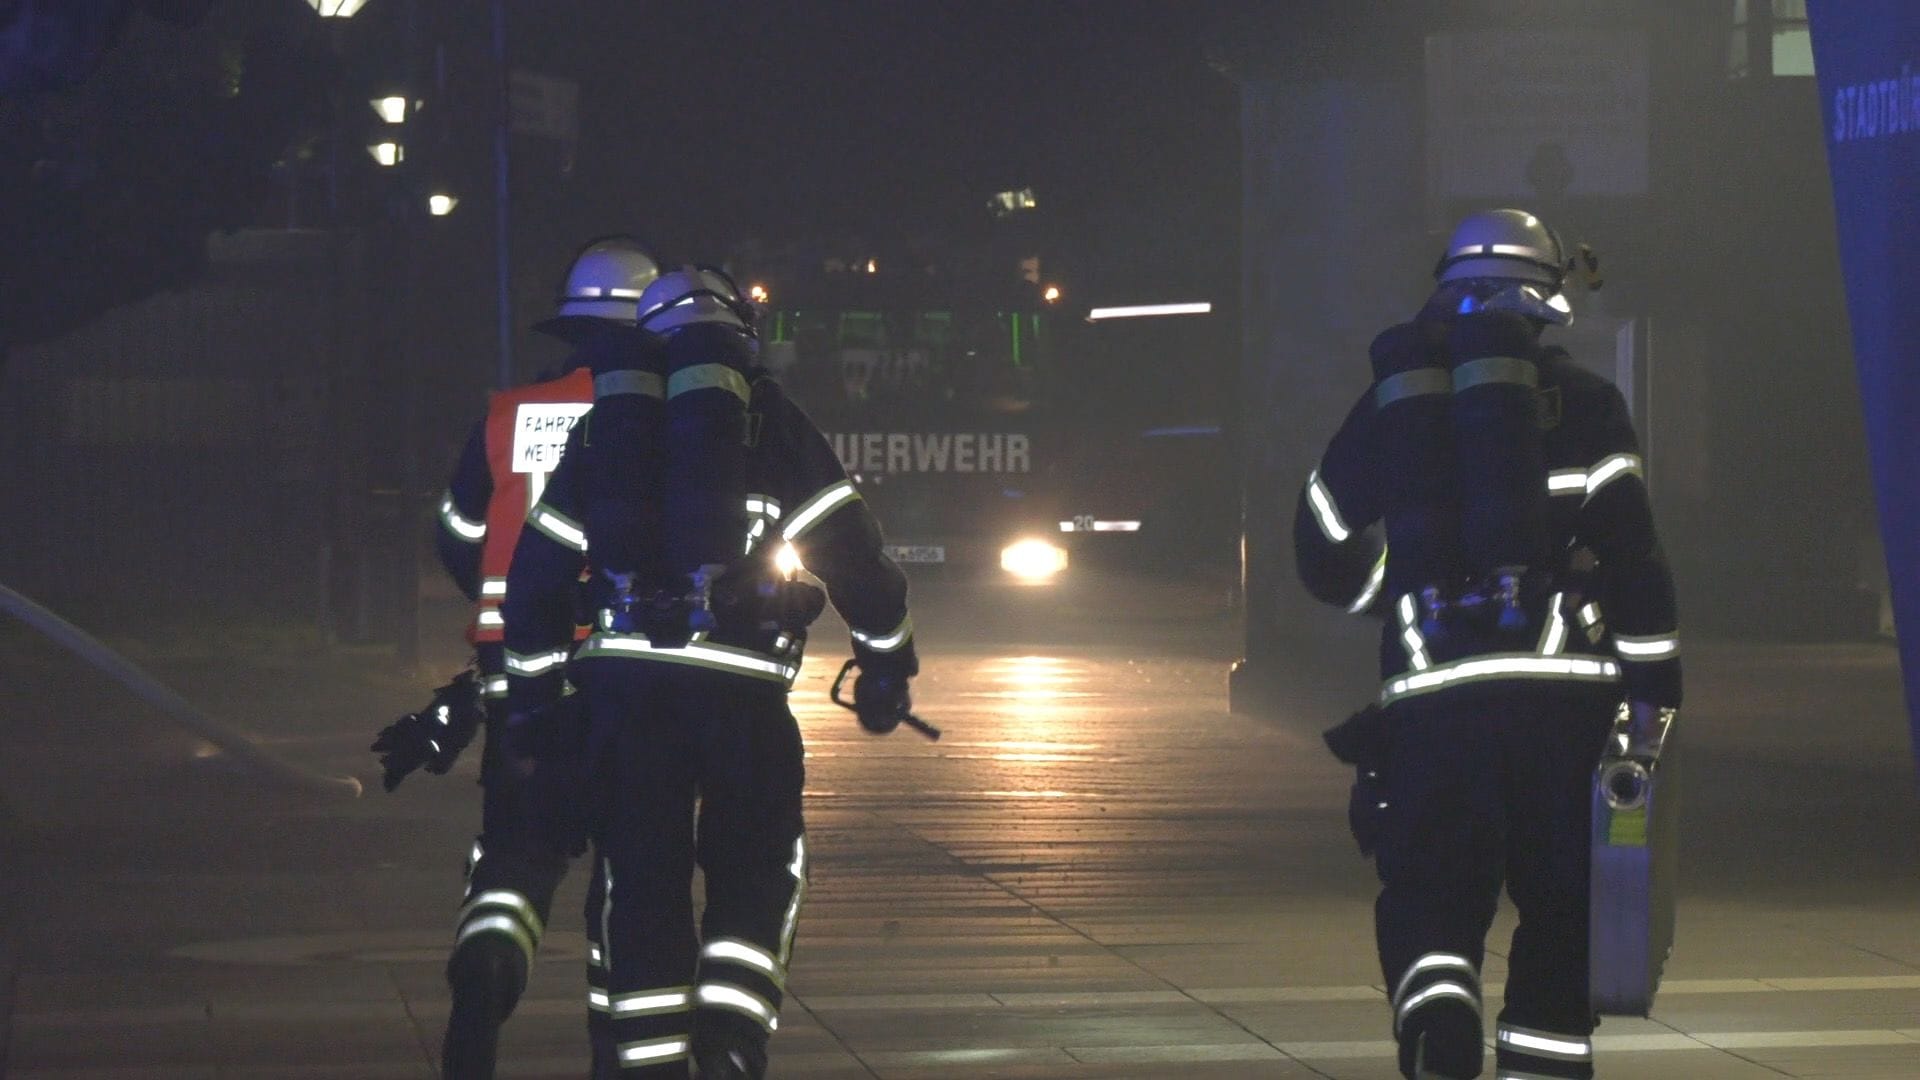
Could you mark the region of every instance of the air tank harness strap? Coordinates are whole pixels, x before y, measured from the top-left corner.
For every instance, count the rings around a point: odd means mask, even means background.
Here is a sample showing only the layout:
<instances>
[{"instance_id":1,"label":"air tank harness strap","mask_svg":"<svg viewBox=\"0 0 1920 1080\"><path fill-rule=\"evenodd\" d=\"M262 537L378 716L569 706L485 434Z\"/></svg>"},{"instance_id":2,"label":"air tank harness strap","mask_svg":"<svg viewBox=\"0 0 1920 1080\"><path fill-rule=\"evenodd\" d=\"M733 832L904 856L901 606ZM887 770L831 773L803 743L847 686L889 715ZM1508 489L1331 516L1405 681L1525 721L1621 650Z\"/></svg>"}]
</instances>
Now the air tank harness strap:
<instances>
[{"instance_id":1,"label":"air tank harness strap","mask_svg":"<svg viewBox=\"0 0 1920 1080\"><path fill-rule=\"evenodd\" d=\"M1442 639L1456 624L1465 623L1480 629L1516 633L1531 632L1557 616L1559 597L1552 574L1523 567L1503 567L1463 586L1425 585L1410 595L1418 604L1420 631L1429 643Z\"/></svg>"},{"instance_id":2,"label":"air tank harness strap","mask_svg":"<svg viewBox=\"0 0 1920 1080\"><path fill-rule=\"evenodd\" d=\"M733 628L798 636L823 613L826 602L825 592L810 583L783 579L769 573L762 560L743 559L722 570L665 585L644 582L640 574L605 572L609 587L597 628L622 633L645 633L659 647L677 647L693 640L695 634Z\"/></svg>"}]
</instances>

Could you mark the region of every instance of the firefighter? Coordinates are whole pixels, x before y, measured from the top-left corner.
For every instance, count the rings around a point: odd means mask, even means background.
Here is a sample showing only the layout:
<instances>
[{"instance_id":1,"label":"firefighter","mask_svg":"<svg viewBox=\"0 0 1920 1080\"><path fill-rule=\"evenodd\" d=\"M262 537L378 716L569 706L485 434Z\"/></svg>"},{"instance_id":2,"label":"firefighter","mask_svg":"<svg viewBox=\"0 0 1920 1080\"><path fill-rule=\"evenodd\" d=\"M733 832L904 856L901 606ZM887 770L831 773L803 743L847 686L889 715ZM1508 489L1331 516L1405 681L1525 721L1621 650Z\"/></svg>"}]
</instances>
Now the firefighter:
<instances>
[{"instance_id":1,"label":"firefighter","mask_svg":"<svg viewBox=\"0 0 1920 1080\"><path fill-rule=\"evenodd\" d=\"M879 527L825 438L756 363L751 311L725 274L690 267L662 275L641 298L638 324L655 348L642 362L595 368L595 403L528 521L509 574L505 613L513 751L535 777L557 768L555 803L592 806L591 831L603 891L586 914L602 928L601 950L590 958L589 1023L596 1077L686 1077L695 1065L704 1080L764 1077L811 860L802 822L803 755L799 730L786 702L811 622L829 597L852 630L858 719L869 732L885 735L907 714L917 662L903 573L883 552ZM572 624L568 596L583 568L590 572L594 630L564 672L580 693L565 699L562 667ZM785 544L828 593L786 578L777 563ZM704 872L706 907L697 927L689 894L695 864Z\"/></svg>"},{"instance_id":2,"label":"firefighter","mask_svg":"<svg viewBox=\"0 0 1920 1080\"><path fill-rule=\"evenodd\" d=\"M1622 696L1641 725L1680 703L1681 683L1673 583L1656 537L1635 433L1619 390L1539 340L1544 329L1572 322L1563 290L1572 263L1556 234L1528 212L1501 209L1464 218L1436 268L1437 289L1416 319L1383 332L1372 345L1373 384L1348 415L1301 492L1294 525L1298 571L1316 598L1354 611L1383 613L1380 751L1356 754L1380 797L1368 809L1382 888L1376 904L1377 942L1404 1076L1479 1077L1483 1064L1480 974L1487 934L1503 881L1518 911L1503 1009L1495 1026L1499 1078L1591 1078L1593 1013L1588 1000L1589 793L1594 769ZM1371 720L1338 733L1354 743ZM1384 525L1385 549L1366 530Z\"/></svg>"},{"instance_id":3,"label":"firefighter","mask_svg":"<svg viewBox=\"0 0 1920 1080\"><path fill-rule=\"evenodd\" d=\"M657 263L636 239L614 235L587 243L572 263L554 316L534 326L573 347L559 372L522 387L492 393L487 414L472 428L440 505L437 544L443 566L477 610L466 635L476 650L487 734L481 753L482 826L468 859L466 885L447 973L453 999L442 1055L446 1077L491 1077L499 1029L522 993L567 858L564 850L532 846L515 828L521 785L502 765L497 728L505 719L508 661L504 648L501 606L506 597L507 572L528 511L537 502L565 444L566 432L593 401L592 364L633 346L638 334L632 329L639 295L658 275ZM473 730L442 732L416 727L383 733L389 790L417 766L443 773L474 735Z\"/></svg>"}]
</instances>

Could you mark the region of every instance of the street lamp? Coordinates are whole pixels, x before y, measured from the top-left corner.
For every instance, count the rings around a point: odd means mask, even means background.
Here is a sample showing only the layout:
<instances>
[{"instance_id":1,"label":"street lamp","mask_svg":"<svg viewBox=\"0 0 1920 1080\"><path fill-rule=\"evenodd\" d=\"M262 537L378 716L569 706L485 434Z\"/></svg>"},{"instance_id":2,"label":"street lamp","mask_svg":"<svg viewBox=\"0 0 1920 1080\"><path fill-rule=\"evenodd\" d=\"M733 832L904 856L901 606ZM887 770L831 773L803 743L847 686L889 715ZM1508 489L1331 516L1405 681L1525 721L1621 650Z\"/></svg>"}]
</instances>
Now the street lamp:
<instances>
[{"instance_id":1,"label":"street lamp","mask_svg":"<svg viewBox=\"0 0 1920 1080\"><path fill-rule=\"evenodd\" d=\"M330 18L348 19L358 12L368 0L307 0L310 6L323 18Z\"/></svg>"},{"instance_id":2,"label":"street lamp","mask_svg":"<svg viewBox=\"0 0 1920 1080\"><path fill-rule=\"evenodd\" d=\"M404 160L404 147L399 143L392 141L384 141L370 145L366 148L378 164L384 167L392 167Z\"/></svg>"},{"instance_id":3,"label":"street lamp","mask_svg":"<svg viewBox=\"0 0 1920 1080\"><path fill-rule=\"evenodd\" d=\"M388 125L399 125L406 121L408 109L408 101L405 96L392 95L370 100L369 104Z\"/></svg>"},{"instance_id":4,"label":"street lamp","mask_svg":"<svg viewBox=\"0 0 1920 1080\"><path fill-rule=\"evenodd\" d=\"M460 200L455 196L444 193L432 193L428 199L428 206L431 216L441 217L448 216L457 206Z\"/></svg>"}]
</instances>

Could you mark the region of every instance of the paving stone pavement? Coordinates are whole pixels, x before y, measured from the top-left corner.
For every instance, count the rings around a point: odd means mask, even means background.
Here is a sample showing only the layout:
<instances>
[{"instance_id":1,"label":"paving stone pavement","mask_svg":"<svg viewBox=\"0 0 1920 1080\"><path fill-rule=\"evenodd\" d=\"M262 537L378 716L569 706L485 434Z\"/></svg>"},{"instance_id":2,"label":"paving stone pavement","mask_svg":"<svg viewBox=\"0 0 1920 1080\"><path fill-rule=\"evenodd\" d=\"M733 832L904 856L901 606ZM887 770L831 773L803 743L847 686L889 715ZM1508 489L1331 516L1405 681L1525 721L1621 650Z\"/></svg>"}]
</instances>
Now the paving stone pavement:
<instances>
[{"instance_id":1,"label":"paving stone pavement","mask_svg":"<svg viewBox=\"0 0 1920 1080\"><path fill-rule=\"evenodd\" d=\"M1228 716L1223 675L1237 635L1206 590L1135 582L1041 593L931 587L916 615L927 665L915 698L948 737L870 739L824 699L839 633L823 629L793 700L809 744L808 818L817 863L771 1075L784 1078L1388 1078L1395 1075L1369 921L1374 878L1345 835L1345 774L1318 743L1318 731L1368 694L1366 628L1338 625L1283 659L1297 688L1272 717ZM328 802L259 787L49 651L11 639L20 675L0 687L0 791L17 812L0 868L0 1074L20 1080L429 1077L447 1001L441 974L460 866L477 811L471 759L446 778L417 777L395 794ZM1879 645L1743 646L1689 642L1688 842L1679 945L1653 1018L1607 1020L1597 1038L1601 1075L1609 1078L1920 1077L1920 918L1914 914L1917 809L1892 650ZM151 657L155 669L289 758L321 771L370 773L369 734L458 660L449 647L419 677L395 677L373 655L336 650L317 662L277 654ZM506 1032L502 1077L581 1077L585 1063L579 920L583 873L567 882L530 993ZM1489 986L1500 983L1508 914L1490 939ZM23 721L52 712L86 721L50 730ZM458 611L435 612L452 642Z\"/></svg>"}]
</instances>

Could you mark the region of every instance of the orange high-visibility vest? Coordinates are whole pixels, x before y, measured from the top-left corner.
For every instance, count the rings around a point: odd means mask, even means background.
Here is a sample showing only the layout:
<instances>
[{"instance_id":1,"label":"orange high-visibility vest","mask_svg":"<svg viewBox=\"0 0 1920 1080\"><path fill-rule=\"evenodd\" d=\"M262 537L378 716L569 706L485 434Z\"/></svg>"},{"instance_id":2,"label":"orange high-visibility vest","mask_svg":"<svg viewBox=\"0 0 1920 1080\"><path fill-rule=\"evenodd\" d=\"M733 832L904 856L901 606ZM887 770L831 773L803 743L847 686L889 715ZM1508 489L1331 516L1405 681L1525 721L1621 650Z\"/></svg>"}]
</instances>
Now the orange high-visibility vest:
<instances>
[{"instance_id":1,"label":"orange high-visibility vest","mask_svg":"<svg viewBox=\"0 0 1920 1080\"><path fill-rule=\"evenodd\" d=\"M572 425L591 408L594 396L593 376L583 366L559 378L491 393L485 429L485 447L493 488L486 515L487 528L481 556L478 610L468 638L476 644L502 642L504 626L500 608L506 596L508 572L516 544L529 512L538 503L547 480L560 461Z\"/></svg>"}]
</instances>

